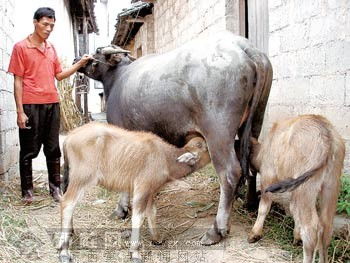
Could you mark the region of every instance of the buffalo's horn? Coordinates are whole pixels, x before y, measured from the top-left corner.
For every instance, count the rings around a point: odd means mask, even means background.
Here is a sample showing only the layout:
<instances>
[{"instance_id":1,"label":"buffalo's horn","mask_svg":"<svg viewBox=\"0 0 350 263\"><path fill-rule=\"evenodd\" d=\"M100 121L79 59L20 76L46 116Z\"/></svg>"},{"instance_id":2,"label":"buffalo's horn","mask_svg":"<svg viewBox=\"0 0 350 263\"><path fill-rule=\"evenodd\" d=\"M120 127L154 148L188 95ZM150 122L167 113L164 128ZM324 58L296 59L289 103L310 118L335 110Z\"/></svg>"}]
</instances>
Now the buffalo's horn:
<instances>
[{"instance_id":1,"label":"buffalo's horn","mask_svg":"<svg viewBox=\"0 0 350 263\"><path fill-rule=\"evenodd\" d=\"M137 59L129 54L127 54L128 57L131 61L135 61Z\"/></svg>"},{"instance_id":2,"label":"buffalo's horn","mask_svg":"<svg viewBox=\"0 0 350 263\"><path fill-rule=\"evenodd\" d=\"M126 50L123 49L117 46L111 47L113 46L106 46L108 47L104 47L101 51L101 52L103 55L107 55L121 53L130 53L130 51Z\"/></svg>"}]
</instances>

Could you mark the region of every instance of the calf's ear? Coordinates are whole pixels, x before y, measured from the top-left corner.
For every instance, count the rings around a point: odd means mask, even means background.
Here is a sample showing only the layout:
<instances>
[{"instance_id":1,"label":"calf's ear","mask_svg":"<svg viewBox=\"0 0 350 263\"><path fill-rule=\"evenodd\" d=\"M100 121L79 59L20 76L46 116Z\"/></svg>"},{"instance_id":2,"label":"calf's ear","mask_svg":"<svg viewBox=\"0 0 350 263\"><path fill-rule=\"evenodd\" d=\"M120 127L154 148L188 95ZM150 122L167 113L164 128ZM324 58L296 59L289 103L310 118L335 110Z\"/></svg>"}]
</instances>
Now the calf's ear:
<instances>
[{"instance_id":1,"label":"calf's ear","mask_svg":"<svg viewBox=\"0 0 350 263\"><path fill-rule=\"evenodd\" d=\"M183 154L177 158L177 162L184 163L185 163L192 166L196 164L198 162L199 158L197 153L187 152Z\"/></svg>"}]
</instances>

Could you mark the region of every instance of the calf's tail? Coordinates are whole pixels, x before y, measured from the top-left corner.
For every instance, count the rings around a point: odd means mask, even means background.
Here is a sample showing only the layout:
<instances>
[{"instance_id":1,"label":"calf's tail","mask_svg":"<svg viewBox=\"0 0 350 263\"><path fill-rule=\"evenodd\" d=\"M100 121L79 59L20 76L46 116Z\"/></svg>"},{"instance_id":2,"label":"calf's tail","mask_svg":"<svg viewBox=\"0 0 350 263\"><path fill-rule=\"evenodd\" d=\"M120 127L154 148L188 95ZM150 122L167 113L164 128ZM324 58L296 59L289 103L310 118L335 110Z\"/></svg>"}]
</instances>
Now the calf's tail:
<instances>
[{"instance_id":1,"label":"calf's tail","mask_svg":"<svg viewBox=\"0 0 350 263\"><path fill-rule=\"evenodd\" d=\"M304 171L301 175L296 178L290 178L271 185L265 189L265 192L282 193L288 191L292 191L307 181L319 172L320 170L325 169L328 164L329 160L329 154L332 150L333 139L324 140L320 141L316 149L309 154L307 165ZM331 138L329 130L326 130L324 136L330 138Z\"/></svg>"},{"instance_id":2,"label":"calf's tail","mask_svg":"<svg viewBox=\"0 0 350 263\"><path fill-rule=\"evenodd\" d=\"M61 188L63 192L64 193L65 193L68 187L69 183L69 159L67 153L66 145L64 142L63 146L64 162L64 163L63 182L62 180Z\"/></svg>"},{"instance_id":3,"label":"calf's tail","mask_svg":"<svg viewBox=\"0 0 350 263\"><path fill-rule=\"evenodd\" d=\"M292 191L296 189L299 186L311 178L316 173L319 168L316 169L311 171L309 171L305 172L305 173L297 178L290 178L275 184L270 185L270 186L265 189L265 194L266 192L277 193L283 193L287 191Z\"/></svg>"}]
</instances>

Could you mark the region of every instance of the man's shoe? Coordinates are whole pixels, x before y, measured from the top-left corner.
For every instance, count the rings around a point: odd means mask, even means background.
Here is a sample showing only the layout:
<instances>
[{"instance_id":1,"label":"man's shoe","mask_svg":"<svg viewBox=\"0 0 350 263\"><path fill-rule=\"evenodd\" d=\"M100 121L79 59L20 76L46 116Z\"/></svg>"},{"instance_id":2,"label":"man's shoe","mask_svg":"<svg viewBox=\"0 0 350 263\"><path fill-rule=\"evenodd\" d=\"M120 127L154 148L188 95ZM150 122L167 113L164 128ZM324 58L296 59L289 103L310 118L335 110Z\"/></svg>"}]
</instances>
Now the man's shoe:
<instances>
[{"instance_id":1,"label":"man's shoe","mask_svg":"<svg viewBox=\"0 0 350 263\"><path fill-rule=\"evenodd\" d=\"M60 202L62 196L62 192L60 188L61 187L58 187L50 183L49 186L50 189L50 193L55 202Z\"/></svg>"},{"instance_id":2,"label":"man's shoe","mask_svg":"<svg viewBox=\"0 0 350 263\"><path fill-rule=\"evenodd\" d=\"M47 160L48 175L49 181L49 187L50 193L53 198L55 202L59 202L62 196L62 192L60 188L61 183L60 176L60 158L56 158L56 159Z\"/></svg>"},{"instance_id":3,"label":"man's shoe","mask_svg":"<svg viewBox=\"0 0 350 263\"><path fill-rule=\"evenodd\" d=\"M24 190L23 193L23 197L22 199L24 203L29 205L30 204L33 202L33 190Z\"/></svg>"}]
</instances>

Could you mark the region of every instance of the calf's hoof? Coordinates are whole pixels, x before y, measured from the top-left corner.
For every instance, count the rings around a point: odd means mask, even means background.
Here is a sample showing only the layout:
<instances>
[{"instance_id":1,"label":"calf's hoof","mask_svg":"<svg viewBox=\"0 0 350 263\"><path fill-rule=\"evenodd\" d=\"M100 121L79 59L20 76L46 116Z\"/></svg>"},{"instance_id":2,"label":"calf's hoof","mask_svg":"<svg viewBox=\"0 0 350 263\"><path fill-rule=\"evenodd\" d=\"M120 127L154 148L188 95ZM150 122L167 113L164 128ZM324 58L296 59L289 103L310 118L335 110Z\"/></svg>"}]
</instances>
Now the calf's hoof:
<instances>
[{"instance_id":1,"label":"calf's hoof","mask_svg":"<svg viewBox=\"0 0 350 263\"><path fill-rule=\"evenodd\" d=\"M73 258L69 255L60 255L59 258L60 263L69 263L73 262Z\"/></svg>"},{"instance_id":2,"label":"calf's hoof","mask_svg":"<svg viewBox=\"0 0 350 263\"><path fill-rule=\"evenodd\" d=\"M213 245L220 242L221 241L223 237L227 236L228 232L229 231L225 231L222 233L217 233L215 229L211 228L211 229L207 231L205 235L201 238L201 244L207 246Z\"/></svg>"},{"instance_id":3,"label":"calf's hoof","mask_svg":"<svg viewBox=\"0 0 350 263\"><path fill-rule=\"evenodd\" d=\"M129 230L122 231L121 234L121 238L126 239L130 238L131 234L131 230L127 229Z\"/></svg>"},{"instance_id":4,"label":"calf's hoof","mask_svg":"<svg viewBox=\"0 0 350 263\"><path fill-rule=\"evenodd\" d=\"M125 219L127 217L128 213L128 208L124 208L120 206L117 206L119 207L115 210L114 211L110 216L111 219L117 218L120 219Z\"/></svg>"},{"instance_id":5,"label":"calf's hoof","mask_svg":"<svg viewBox=\"0 0 350 263\"><path fill-rule=\"evenodd\" d=\"M143 263L142 259L138 258L132 258L131 261L133 263Z\"/></svg>"},{"instance_id":6,"label":"calf's hoof","mask_svg":"<svg viewBox=\"0 0 350 263\"><path fill-rule=\"evenodd\" d=\"M159 246L163 244L163 240L152 240L151 243L156 246Z\"/></svg>"},{"instance_id":7,"label":"calf's hoof","mask_svg":"<svg viewBox=\"0 0 350 263\"><path fill-rule=\"evenodd\" d=\"M251 233L248 238L247 241L248 239L248 243L254 243L260 240L262 237L261 235L256 235L252 233Z\"/></svg>"},{"instance_id":8,"label":"calf's hoof","mask_svg":"<svg viewBox=\"0 0 350 263\"><path fill-rule=\"evenodd\" d=\"M301 246L302 244L302 240L297 238L294 238L293 241L293 245L296 246Z\"/></svg>"}]
</instances>

